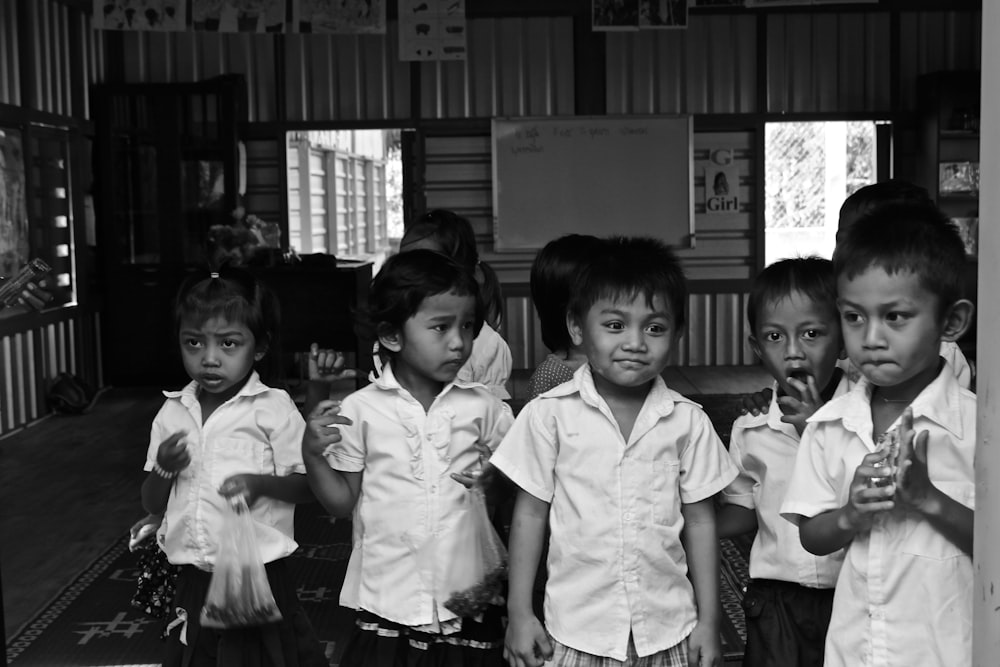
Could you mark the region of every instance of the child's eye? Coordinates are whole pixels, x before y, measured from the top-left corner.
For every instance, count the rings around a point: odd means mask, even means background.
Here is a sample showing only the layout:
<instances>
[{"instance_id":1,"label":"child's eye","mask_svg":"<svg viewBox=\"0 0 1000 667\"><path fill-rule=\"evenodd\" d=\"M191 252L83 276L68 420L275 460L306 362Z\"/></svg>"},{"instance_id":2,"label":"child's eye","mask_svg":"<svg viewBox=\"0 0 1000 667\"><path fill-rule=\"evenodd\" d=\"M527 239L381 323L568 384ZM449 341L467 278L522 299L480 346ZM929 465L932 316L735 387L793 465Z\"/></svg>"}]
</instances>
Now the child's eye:
<instances>
[{"instance_id":1,"label":"child's eye","mask_svg":"<svg viewBox=\"0 0 1000 667\"><path fill-rule=\"evenodd\" d=\"M893 311L888 313L885 317L886 321L892 324L900 324L909 318L909 314L902 312Z\"/></svg>"},{"instance_id":2,"label":"child's eye","mask_svg":"<svg viewBox=\"0 0 1000 667\"><path fill-rule=\"evenodd\" d=\"M610 321L605 324L605 327L614 330L620 330L624 329L624 324L620 321Z\"/></svg>"},{"instance_id":3,"label":"child's eye","mask_svg":"<svg viewBox=\"0 0 1000 667\"><path fill-rule=\"evenodd\" d=\"M231 349L235 348L239 346L239 341L232 339L223 339L221 342L221 347L224 349Z\"/></svg>"},{"instance_id":4,"label":"child's eye","mask_svg":"<svg viewBox=\"0 0 1000 667\"><path fill-rule=\"evenodd\" d=\"M808 340L815 340L823 335L823 331L816 329L810 329L803 332L803 336L802 337Z\"/></svg>"},{"instance_id":5,"label":"child's eye","mask_svg":"<svg viewBox=\"0 0 1000 667\"><path fill-rule=\"evenodd\" d=\"M773 343L779 342L784 338L780 332L773 331L765 332L763 337L765 341Z\"/></svg>"},{"instance_id":6,"label":"child's eye","mask_svg":"<svg viewBox=\"0 0 1000 667\"><path fill-rule=\"evenodd\" d=\"M846 324L857 324L861 323L862 319L859 313L850 311L846 311L841 314L842 321Z\"/></svg>"},{"instance_id":7,"label":"child's eye","mask_svg":"<svg viewBox=\"0 0 1000 667\"><path fill-rule=\"evenodd\" d=\"M469 330L474 329L474 322L472 321L467 321L462 324L462 329L465 330Z\"/></svg>"},{"instance_id":8,"label":"child's eye","mask_svg":"<svg viewBox=\"0 0 1000 667\"><path fill-rule=\"evenodd\" d=\"M653 335L661 335L667 332L667 326L660 324L652 324L647 327L647 332Z\"/></svg>"},{"instance_id":9,"label":"child's eye","mask_svg":"<svg viewBox=\"0 0 1000 667\"><path fill-rule=\"evenodd\" d=\"M198 347L202 344L198 339L194 338L184 338L182 344L186 347Z\"/></svg>"}]
</instances>

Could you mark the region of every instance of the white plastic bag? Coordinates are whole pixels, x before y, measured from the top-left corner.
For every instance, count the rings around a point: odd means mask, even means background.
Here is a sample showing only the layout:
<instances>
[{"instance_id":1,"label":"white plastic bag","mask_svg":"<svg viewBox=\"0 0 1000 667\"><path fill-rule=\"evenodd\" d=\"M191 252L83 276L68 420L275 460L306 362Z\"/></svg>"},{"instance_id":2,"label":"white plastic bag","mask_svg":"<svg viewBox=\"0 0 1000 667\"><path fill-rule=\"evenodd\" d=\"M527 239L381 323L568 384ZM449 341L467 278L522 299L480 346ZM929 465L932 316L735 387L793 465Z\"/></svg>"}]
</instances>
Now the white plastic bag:
<instances>
[{"instance_id":1,"label":"white plastic bag","mask_svg":"<svg viewBox=\"0 0 1000 667\"><path fill-rule=\"evenodd\" d=\"M462 617L475 617L484 612L489 605L503 604L503 589L507 576L507 552L489 518L483 490L475 485L467 491L466 499L467 503L455 529L452 553L443 573L441 585L445 608Z\"/></svg>"},{"instance_id":2,"label":"white plastic bag","mask_svg":"<svg viewBox=\"0 0 1000 667\"><path fill-rule=\"evenodd\" d=\"M219 537L220 541L219 551L200 618L201 626L217 628L255 627L278 621L282 618L272 593L256 539L255 527L244 496L237 496L229 506L233 511L226 517Z\"/></svg>"}]
</instances>

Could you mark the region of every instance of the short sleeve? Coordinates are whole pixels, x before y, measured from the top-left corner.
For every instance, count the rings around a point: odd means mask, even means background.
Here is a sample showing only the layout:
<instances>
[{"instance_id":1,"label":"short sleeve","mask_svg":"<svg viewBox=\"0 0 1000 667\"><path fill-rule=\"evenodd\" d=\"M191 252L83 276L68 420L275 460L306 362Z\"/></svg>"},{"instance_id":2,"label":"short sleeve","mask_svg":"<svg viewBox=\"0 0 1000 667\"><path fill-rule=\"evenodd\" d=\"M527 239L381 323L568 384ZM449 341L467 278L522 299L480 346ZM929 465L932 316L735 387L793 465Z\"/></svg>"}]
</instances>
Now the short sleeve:
<instances>
[{"instance_id":1,"label":"short sleeve","mask_svg":"<svg viewBox=\"0 0 1000 667\"><path fill-rule=\"evenodd\" d=\"M490 411L491 418L487 426L487 432L483 434L483 444L487 446L490 450L495 452L514 422L513 412L508 404L498 399L495 399L495 407Z\"/></svg>"},{"instance_id":2,"label":"short sleeve","mask_svg":"<svg viewBox=\"0 0 1000 667\"><path fill-rule=\"evenodd\" d=\"M364 437L367 427L362 418L361 413L362 402L353 394L346 397L341 404L340 414L353 422L349 425L338 425L341 440L333 445L326 457L327 461L331 468L345 472L360 472L364 470L366 455L366 448Z\"/></svg>"},{"instance_id":3,"label":"short sleeve","mask_svg":"<svg viewBox=\"0 0 1000 667\"><path fill-rule=\"evenodd\" d=\"M143 469L148 472L153 470L157 457L159 446L166 437L164 422L164 413L167 407L165 403L158 412L152 423L149 442L147 450L146 460Z\"/></svg>"},{"instance_id":4,"label":"short sleeve","mask_svg":"<svg viewBox=\"0 0 1000 667\"><path fill-rule=\"evenodd\" d=\"M839 508L842 503L840 496L841 480L836 479L827 458L826 441L829 435L826 422L808 423L801 438L791 478L779 513L797 526L801 517L809 518L830 510Z\"/></svg>"},{"instance_id":5,"label":"short sleeve","mask_svg":"<svg viewBox=\"0 0 1000 667\"><path fill-rule=\"evenodd\" d=\"M679 402L678 407L687 406L690 412L687 444L680 453L680 497L682 503L689 504L701 501L718 493L737 477L738 472L707 415L699 407Z\"/></svg>"},{"instance_id":6,"label":"short sleeve","mask_svg":"<svg viewBox=\"0 0 1000 667\"><path fill-rule=\"evenodd\" d=\"M298 409L286 393L277 402L278 409L276 423L269 436L274 459L275 475L280 477L292 474L305 474L305 469L302 457L302 443L305 427L305 421ZM284 418L280 415L284 411Z\"/></svg>"},{"instance_id":7,"label":"short sleeve","mask_svg":"<svg viewBox=\"0 0 1000 667\"><path fill-rule=\"evenodd\" d=\"M537 399L524 407L506 434L490 462L522 490L545 502L551 502L554 494L554 474L558 449L553 417L547 416L544 406L548 401ZM553 419L552 427L546 423Z\"/></svg>"},{"instance_id":8,"label":"short sleeve","mask_svg":"<svg viewBox=\"0 0 1000 667\"><path fill-rule=\"evenodd\" d=\"M724 488L720 496L720 503L736 505L752 510L756 508L756 503L754 495L754 491L757 485L757 480L752 477L743 464L745 442L744 429L734 425L731 436L728 452L731 460L738 471L737 477Z\"/></svg>"}]
</instances>

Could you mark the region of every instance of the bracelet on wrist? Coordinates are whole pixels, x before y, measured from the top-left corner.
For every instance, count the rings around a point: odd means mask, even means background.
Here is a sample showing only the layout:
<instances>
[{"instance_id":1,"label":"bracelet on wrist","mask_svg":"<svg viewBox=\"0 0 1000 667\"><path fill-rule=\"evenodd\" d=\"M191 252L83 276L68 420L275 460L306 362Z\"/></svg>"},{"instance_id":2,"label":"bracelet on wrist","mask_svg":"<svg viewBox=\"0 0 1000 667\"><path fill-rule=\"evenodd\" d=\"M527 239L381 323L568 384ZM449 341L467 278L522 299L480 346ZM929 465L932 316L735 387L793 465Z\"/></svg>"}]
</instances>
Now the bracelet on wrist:
<instances>
[{"instance_id":1,"label":"bracelet on wrist","mask_svg":"<svg viewBox=\"0 0 1000 667\"><path fill-rule=\"evenodd\" d=\"M162 478L169 480L174 479L178 475L178 471L168 471L161 467L159 463L155 461L153 468L153 472Z\"/></svg>"}]
</instances>

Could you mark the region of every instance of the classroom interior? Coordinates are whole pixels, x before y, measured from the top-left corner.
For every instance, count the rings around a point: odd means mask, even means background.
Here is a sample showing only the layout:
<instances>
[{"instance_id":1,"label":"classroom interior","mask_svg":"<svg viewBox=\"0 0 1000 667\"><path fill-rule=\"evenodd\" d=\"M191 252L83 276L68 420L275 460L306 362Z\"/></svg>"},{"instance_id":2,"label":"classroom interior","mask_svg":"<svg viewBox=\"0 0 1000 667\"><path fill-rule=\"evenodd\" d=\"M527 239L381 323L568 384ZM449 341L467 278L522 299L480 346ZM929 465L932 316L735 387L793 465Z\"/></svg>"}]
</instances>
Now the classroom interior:
<instances>
[{"instance_id":1,"label":"classroom interior","mask_svg":"<svg viewBox=\"0 0 1000 667\"><path fill-rule=\"evenodd\" d=\"M505 297L503 333L514 355L515 399L526 375L545 354L527 287L533 249L506 243L496 190L493 121L684 117L691 126L689 185L691 225L677 250L690 282L688 328L670 371L681 392L728 393L747 391L765 378L746 343L745 303L750 280L766 262L766 127L777 122L862 121L874 124L872 181L896 177L924 185L950 217L979 220L992 195L942 187L942 164L977 164L996 164L1000 141L988 145L985 109L1000 109L1000 102L987 96L987 38L1000 29L998 13L979 0L888 0L753 7L691 2L685 27L667 30L594 30L590 0L465 0L466 53L464 60L402 60L399 33L403 3L387 2L385 34L97 30L92 0L0 0L0 136L18 149L23 175L28 255L48 261L60 285L58 301L41 312L0 311L0 471L17 477L22 469L5 468L4 441L30 442L45 459L45 442L31 442L31 429L52 415L47 395L60 373L74 374L100 390L148 396L151 388L174 386L185 381L172 350L169 301L180 279L205 265L208 228L251 215L277 229L278 246L257 270L277 287L286 313L284 367L292 387L303 387L300 356L312 342L348 352L352 365L364 371L367 351L352 333L351 310L365 299L368 279L392 244L387 212L356 193L333 195L337 188L373 189L391 178L360 151L337 144L348 130L381 130L394 138L400 161L395 215L405 224L427 209L451 209L473 222L482 258L497 270ZM39 562L48 556L25 552L8 531L0 545L0 582L32 576L7 564ZM82 464L49 488L37 467L39 502L53 493L70 506L91 475ZM734 206L712 211L709 178L723 153ZM980 370L980 392L1000 369L990 350L978 350L974 331L962 346ZM102 531L130 524L138 507L108 504ZM542 208L577 207L538 184L531 198ZM977 549L1000 549L1000 528L984 523ZM970 275L987 285L997 269L970 256ZM25 622L48 598L18 599L17 619ZM331 151L318 150L303 138L324 133L334 138ZM976 620L984 629L1000 629L995 604ZM615 160L593 160L585 171L616 170ZM988 255L991 234L981 233L978 254ZM138 433L137 456L141 457L146 433ZM984 302L979 319L996 316ZM73 577L72 558L59 576ZM301 261L286 261L293 244ZM983 470L1000 468L983 456Z\"/></svg>"}]
</instances>

